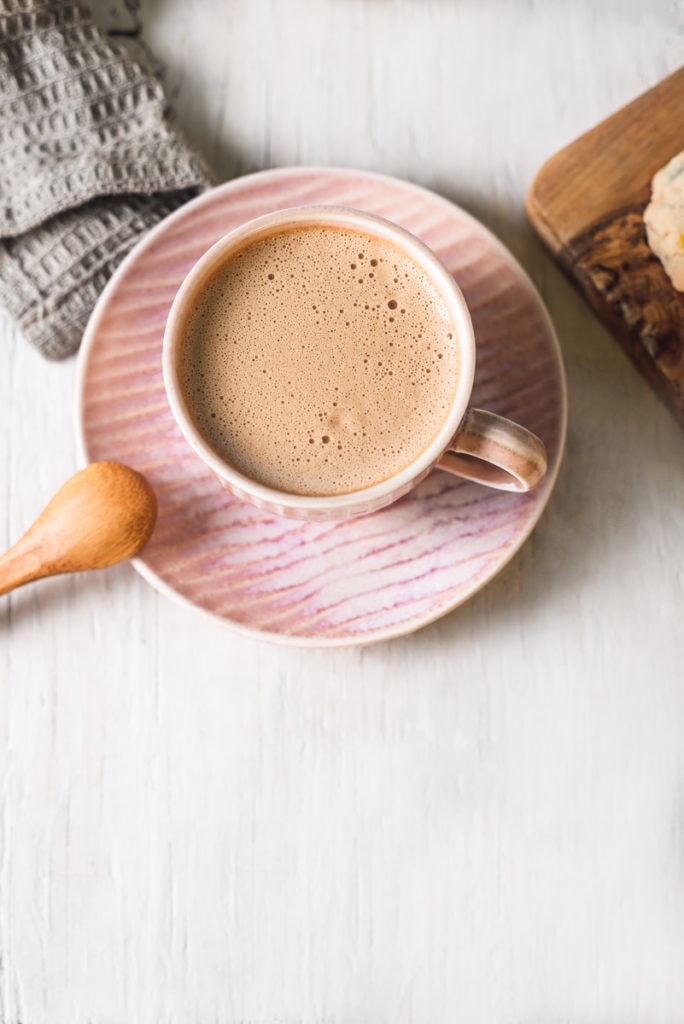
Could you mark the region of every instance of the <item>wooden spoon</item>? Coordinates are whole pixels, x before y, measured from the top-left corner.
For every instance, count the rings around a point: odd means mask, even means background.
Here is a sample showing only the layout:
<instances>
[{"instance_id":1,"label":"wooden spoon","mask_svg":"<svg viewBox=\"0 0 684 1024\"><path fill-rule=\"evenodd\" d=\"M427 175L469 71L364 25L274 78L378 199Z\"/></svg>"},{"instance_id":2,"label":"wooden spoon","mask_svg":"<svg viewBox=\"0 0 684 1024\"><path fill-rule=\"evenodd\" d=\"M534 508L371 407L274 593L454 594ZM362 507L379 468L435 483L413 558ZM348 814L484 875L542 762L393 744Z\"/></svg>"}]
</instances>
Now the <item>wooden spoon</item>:
<instances>
[{"instance_id":1,"label":"wooden spoon","mask_svg":"<svg viewBox=\"0 0 684 1024\"><path fill-rule=\"evenodd\" d=\"M116 462L104 461L91 464L65 482L23 537L0 558L0 596L26 583L46 576L108 567L135 555L149 539L156 521L157 505L155 494L146 479L135 470Z\"/></svg>"}]
</instances>

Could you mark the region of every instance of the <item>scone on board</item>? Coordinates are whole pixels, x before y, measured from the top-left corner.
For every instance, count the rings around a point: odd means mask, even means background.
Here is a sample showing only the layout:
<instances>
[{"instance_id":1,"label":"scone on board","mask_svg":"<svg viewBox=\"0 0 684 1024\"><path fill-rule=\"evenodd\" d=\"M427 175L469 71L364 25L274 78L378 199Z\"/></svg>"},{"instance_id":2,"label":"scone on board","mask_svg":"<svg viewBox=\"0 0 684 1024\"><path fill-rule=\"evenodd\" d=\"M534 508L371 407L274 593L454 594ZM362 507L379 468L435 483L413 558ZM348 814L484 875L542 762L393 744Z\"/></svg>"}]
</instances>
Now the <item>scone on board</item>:
<instances>
[{"instance_id":1,"label":"scone on board","mask_svg":"<svg viewBox=\"0 0 684 1024\"><path fill-rule=\"evenodd\" d=\"M651 200L644 213L648 245L661 262L674 287L678 290L684 292L684 152L680 152L668 162L668 164L656 173L653 179Z\"/></svg>"}]
</instances>

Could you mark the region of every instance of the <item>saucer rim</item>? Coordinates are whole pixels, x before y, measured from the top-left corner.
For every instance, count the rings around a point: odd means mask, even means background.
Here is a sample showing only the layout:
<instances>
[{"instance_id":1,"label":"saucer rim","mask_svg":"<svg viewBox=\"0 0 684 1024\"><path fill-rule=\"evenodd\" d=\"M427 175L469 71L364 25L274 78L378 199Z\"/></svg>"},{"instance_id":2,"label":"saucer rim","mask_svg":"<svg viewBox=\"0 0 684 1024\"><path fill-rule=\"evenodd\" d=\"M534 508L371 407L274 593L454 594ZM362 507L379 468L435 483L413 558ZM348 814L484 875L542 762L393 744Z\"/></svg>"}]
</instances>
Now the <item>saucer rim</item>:
<instances>
[{"instance_id":1,"label":"saucer rim","mask_svg":"<svg viewBox=\"0 0 684 1024\"><path fill-rule=\"evenodd\" d=\"M315 649L367 646L410 635L448 615L467 602L496 577L512 560L527 541L547 507L556 485L566 446L568 415L567 379L558 335L544 300L524 267L497 236L485 225L461 206L428 188L391 175L360 169L320 165L303 165L266 169L248 173L209 188L175 210L146 233L116 268L99 297L88 320L79 350L75 386L74 423L79 464L84 468L91 460L87 451L84 410L86 374L91 351L94 346L101 317L112 293L133 262L138 260L171 225L187 216L188 210L198 208L213 200L217 190L228 192L251 179L283 179L324 174L328 176L371 179L415 193L443 206L451 213L455 210L481 234L511 267L535 300L545 323L549 339L555 351L561 391L559 437L554 465L539 485L546 491L523 530L492 571L486 573L480 581L452 603L414 622L398 623L365 636L319 637L280 633L253 628L208 610L177 591L137 557L130 560L132 567L160 593L230 631L247 637L283 646Z\"/></svg>"}]
</instances>

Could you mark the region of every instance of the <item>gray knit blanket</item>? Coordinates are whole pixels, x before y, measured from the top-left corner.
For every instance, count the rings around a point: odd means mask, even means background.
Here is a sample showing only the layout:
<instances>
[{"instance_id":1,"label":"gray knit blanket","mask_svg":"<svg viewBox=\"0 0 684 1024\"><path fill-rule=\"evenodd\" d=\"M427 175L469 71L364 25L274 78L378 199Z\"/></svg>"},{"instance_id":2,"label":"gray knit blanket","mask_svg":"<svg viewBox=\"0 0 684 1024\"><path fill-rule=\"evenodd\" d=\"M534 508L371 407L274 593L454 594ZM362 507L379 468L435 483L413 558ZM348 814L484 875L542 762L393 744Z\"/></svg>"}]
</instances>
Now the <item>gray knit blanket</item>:
<instances>
[{"instance_id":1,"label":"gray knit blanket","mask_svg":"<svg viewBox=\"0 0 684 1024\"><path fill-rule=\"evenodd\" d=\"M141 48L134 52L125 39L110 38L97 28L86 6L59 0L0 0L0 301L19 325L25 337L51 359L65 356L76 350L95 301L117 264L150 227L209 184L207 170L169 121L163 89Z\"/></svg>"}]
</instances>

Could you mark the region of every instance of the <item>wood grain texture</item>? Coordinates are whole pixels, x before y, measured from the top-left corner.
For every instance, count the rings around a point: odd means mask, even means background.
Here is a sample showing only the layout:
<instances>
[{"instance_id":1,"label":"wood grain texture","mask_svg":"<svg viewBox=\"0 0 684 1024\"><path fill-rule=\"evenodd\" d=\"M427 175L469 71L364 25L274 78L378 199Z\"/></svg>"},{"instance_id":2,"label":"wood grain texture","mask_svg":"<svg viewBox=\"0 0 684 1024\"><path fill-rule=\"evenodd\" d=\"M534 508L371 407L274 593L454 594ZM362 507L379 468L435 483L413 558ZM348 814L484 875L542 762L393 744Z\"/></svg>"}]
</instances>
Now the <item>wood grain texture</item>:
<instances>
[{"instance_id":1,"label":"wood grain texture","mask_svg":"<svg viewBox=\"0 0 684 1024\"><path fill-rule=\"evenodd\" d=\"M242 171L303 163L356 166L407 178L453 198L494 230L528 269L553 314L564 351L570 391L569 442L555 494L531 538L506 570L459 610L410 637L359 650L291 651L231 634L161 597L128 566L34 585L0 600L0 1020L5 1024L399 1024L681 1024L684 1014L683 741L682 648L684 485L680 429L556 267L525 221L523 196L542 160L679 66L684 38L684 5L630 0L459 1L441 0L145 0L141 14L146 39L162 59L183 127L227 179ZM76 363L47 364L1 318L0 323L0 535L5 547L23 532L44 502L79 466L73 428Z\"/></svg>"},{"instance_id":2,"label":"wood grain texture","mask_svg":"<svg viewBox=\"0 0 684 1024\"><path fill-rule=\"evenodd\" d=\"M682 425L684 421L684 296L673 288L662 266L647 245L643 214L650 197L650 185L653 175L684 147L684 69L679 70L549 159L537 175L527 196L527 211L534 226L559 263Z\"/></svg>"}]
</instances>

